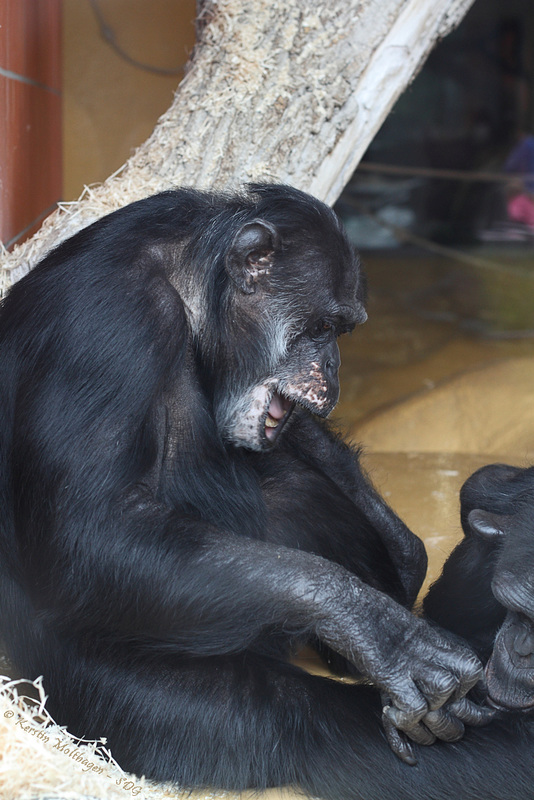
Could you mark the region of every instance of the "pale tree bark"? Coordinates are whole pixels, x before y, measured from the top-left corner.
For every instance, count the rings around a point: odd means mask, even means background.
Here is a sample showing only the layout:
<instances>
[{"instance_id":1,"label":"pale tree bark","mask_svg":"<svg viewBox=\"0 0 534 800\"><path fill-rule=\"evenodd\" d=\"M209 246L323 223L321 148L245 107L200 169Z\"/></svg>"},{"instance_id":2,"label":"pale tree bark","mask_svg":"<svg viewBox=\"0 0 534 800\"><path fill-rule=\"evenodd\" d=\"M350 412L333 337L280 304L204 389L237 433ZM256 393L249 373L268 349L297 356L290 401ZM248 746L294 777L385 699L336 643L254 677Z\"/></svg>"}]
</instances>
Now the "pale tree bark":
<instances>
[{"instance_id":1,"label":"pale tree bark","mask_svg":"<svg viewBox=\"0 0 534 800\"><path fill-rule=\"evenodd\" d=\"M0 260L0 289L27 272L50 247L106 213L149 194L177 185L223 189L234 188L245 182L261 180L287 182L333 204L395 101L420 67L435 43L459 22L474 0L286 0L268 3L263 0L205 0L200 5L197 42L187 72L169 109L159 120L150 138L138 149L121 170L100 186L89 189L75 204L66 204L46 220L38 234Z\"/></svg>"}]
</instances>

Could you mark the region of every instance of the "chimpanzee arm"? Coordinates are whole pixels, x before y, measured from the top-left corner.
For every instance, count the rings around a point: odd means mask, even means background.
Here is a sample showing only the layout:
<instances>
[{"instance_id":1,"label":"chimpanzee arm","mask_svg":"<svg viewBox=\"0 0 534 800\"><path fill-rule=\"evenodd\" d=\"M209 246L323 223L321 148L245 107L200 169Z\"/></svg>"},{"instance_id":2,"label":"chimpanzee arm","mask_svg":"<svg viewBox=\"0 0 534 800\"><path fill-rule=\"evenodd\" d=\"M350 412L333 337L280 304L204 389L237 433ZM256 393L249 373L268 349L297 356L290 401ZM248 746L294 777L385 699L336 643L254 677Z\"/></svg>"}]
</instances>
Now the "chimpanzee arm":
<instances>
[{"instance_id":1,"label":"chimpanzee arm","mask_svg":"<svg viewBox=\"0 0 534 800\"><path fill-rule=\"evenodd\" d=\"M419 741L418 721L450 700L463 697L482 675L478 659L380 592L372 588L340 566L312 554L228 534L197 521L180 519L145 501L106 521L108 527L84 536L84 559L76 558L87 567L90 583L79 573L71 584L69 553L59 553L53 583L64 588L54 610L59 625L72 632L73 625L102 630L103 623L114 637L139 638L194 655L236 652L249 646L268 629L296 635L313 634L354 663L360 672L389 695L396 707L390 710L396 722ZM456 722L445 728L441 719L436 725L439 738L457 738L460 733ZM470 719L484 715L468 702L464 715Z\"/></svg>"},{"instance_id":2,"label":"chimpanzee arm","mask_svg":"<svg viewBox=\"0 0 534 800\"><path fill-rule=\"evenodd\" d=\"M299 409L295 409L291 426L282 445L294 448L296 453L305 458L315 467L328 475L365 515L374 527L387 548L390 556L397 569L406 594L405 603L409 608L413 605L426 574L427 558L424 546L420 539L410 531L376 491L362 469L359 460L359 451L351 447L326 423Z\"/></svg>"}]
</instances>

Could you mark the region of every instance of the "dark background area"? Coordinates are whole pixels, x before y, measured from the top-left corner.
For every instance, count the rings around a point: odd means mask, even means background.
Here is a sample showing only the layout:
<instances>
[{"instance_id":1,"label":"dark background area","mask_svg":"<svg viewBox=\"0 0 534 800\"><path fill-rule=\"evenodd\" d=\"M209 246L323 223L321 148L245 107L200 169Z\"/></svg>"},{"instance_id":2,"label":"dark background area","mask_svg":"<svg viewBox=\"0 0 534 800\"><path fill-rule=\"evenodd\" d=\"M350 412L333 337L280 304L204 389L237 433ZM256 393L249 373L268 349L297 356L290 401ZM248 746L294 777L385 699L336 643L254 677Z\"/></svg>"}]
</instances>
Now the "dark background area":
<instances>
[{"instance_id":1,"label":"dark background area","mask_svg":"<svg viewBox=\"0 0 534 800\"><path fill-rule=\"evenodd\" d=\"M458 28L434 49L420 73L399 100L370 146L338 206L341 215L352 220L349 226L362 248L394 247L398 243L389 226L399 226L437 242L463 244L492 241L531 241L534 231L502 231L501 223L507 221L506 202L509 185L503 182L477 179L474 174L461 177L434 174L435 170L501 174L507 158L522 134L534 132L533 80L534 58L534 6L530 0L477 0ZM371 225L368 218L358 223L358 207L378 217ZM383 168L389 166L404 168L401 175L392 174ZM382 165L374 172L369 170L373 164Z\"/></svg>"}]
</instances>

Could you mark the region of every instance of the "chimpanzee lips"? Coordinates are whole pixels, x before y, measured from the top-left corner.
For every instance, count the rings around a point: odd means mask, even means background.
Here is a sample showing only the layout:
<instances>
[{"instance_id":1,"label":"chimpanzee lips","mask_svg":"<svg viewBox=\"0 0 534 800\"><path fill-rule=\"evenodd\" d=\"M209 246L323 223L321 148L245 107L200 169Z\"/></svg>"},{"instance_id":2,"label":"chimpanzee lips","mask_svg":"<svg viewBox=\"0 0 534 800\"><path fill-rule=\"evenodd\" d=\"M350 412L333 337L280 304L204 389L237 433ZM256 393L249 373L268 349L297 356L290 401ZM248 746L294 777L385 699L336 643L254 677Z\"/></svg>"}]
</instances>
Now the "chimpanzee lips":
<instances>
[{"instance_id":1,"label":"chimpanzee lips","mask_svg":"<svg viewBox=\"0 0 534 800\"><path fill-rule=\"evenodd\" d=\"M485 671L488 695L487 701L490 706L505 711L532 713L534 709L534 620L520 613L509 611L496 636L492 654L486 666Z\"/></svg>"},{"instance_id":2,"label":"chimpanzee lips","mask_svg":"<svg viewBox=\"0 0 534 800\"><path fill-rule=\"evenodd\" d=\"M268 408L265 423L265 436L271 442L273 442L290 415L294 405L291 401L281 395L275 391Z\"/></svg>"}]
</instances>

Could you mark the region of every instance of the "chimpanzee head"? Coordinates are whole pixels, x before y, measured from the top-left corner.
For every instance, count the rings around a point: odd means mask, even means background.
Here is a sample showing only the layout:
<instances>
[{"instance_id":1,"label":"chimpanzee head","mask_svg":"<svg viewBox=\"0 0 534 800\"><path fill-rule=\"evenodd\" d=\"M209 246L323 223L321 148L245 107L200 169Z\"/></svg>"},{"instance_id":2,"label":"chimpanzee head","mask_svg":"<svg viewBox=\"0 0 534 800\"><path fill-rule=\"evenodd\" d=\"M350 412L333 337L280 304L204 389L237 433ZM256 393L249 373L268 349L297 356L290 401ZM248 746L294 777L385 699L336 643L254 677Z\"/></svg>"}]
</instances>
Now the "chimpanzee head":
<instances>
[{"instance_id":1,"label":"chimpanzee head","mask_svg":"<svg viewBox=\"0 0 534 800\"><path fill-rule=\"evenodd\" d=\"M327 417L338 401L340 359L337 337L367 319L364 308L365 288L359 261L336 216L328 207L311 197L288 187L265 185L250 187L252 202L244 219L235 229L224 259L226 282L221 298L222 317L225 321L224 332L219 334L217 350L220 367L217 371L218 389L215 400L217 424L224 438L235 445L263 451L275 445L296 404L322 417Z\"/></svg>"}]
</instances>

